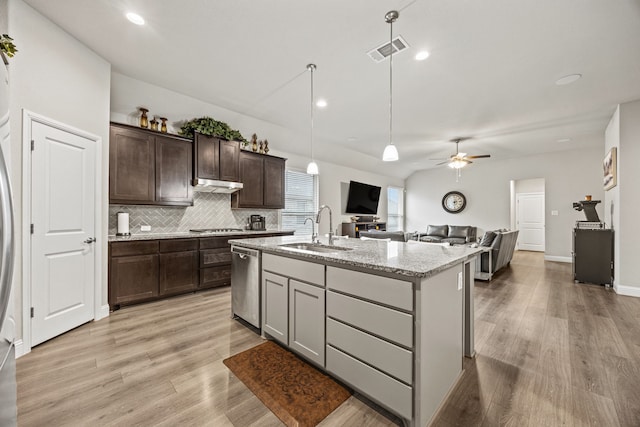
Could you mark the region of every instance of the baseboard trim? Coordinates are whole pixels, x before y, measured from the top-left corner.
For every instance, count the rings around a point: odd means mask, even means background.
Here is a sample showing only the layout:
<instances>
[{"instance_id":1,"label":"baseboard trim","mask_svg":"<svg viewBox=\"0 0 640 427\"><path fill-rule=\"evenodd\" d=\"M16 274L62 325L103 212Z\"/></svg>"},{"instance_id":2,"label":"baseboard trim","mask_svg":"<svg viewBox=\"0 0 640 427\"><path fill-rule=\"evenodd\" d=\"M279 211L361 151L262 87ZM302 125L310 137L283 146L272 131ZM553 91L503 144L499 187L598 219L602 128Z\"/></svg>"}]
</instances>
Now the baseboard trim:
<instances>
[{"instance_id":1,"label":"baseboard trim","mask_svg":"<svg viewBox=\"0 0 640 427\"><path fill-rule=\"evenodd\" d=\"M544 258L545 261L561 262L566 263L572 263L573 260L572 257L555 256L545 255Z\"/></svg>"},{"instance_id":2,"label":"baseboard trim","mask_svg":"<svg viewBox=\"0 0 640 427\"><path fill-rule=\"evenodd\" d=\"M95 315L94 321L95 320L96 321L104 318L109 316L110 311L109 310L109 306L108 304L100 307L100 308Z\"/></svg>"},{"instance_id":3,"label":"baseboard trim","mask_svg":"<svg viewBox=\"0 0 640 427\"><path fill-rule=\"evenodd\" d=\"M639 297L640 299L640 288L638 287L629 286L617 285L614 284L614 290L617 294L627 296L635 297Z\"/></svg>"},{"instance_id":4,"label":"baseboard trim","mask_svg":"<svg viewBox=\"0 0 640 427\"><path fill-rule=\"evenodd\" d=\"M15 344L15 355L16 359L24 355L29 352L25 352L25 347L22 339L20 339L15 341L14 346Z\"/></svg>"}]
</instances>

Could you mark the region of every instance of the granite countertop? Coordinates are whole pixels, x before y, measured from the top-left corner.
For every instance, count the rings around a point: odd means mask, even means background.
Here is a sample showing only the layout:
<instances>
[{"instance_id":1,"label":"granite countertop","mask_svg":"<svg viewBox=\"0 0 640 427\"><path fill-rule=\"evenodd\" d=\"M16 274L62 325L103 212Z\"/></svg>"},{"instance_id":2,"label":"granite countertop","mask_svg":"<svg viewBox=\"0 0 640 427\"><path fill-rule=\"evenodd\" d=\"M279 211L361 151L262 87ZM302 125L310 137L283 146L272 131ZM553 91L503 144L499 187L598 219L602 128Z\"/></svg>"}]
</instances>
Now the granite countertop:
<instances>
[{"instance_id":1,"label":"granite countertop","mask_svg":"<svg viewBox=\"0 0 640 427\"><path fill-rule=\"evenodd\" d=\"M352 249L326 253L314 253L284 248L279 245L289 243L310 242L310 237L290 236L230 240L230 244L280 255L363 268L406 276L423 278L428 277L474 257L483 250L477 248L473 248L466 245L446 246L413 241L407 242L384 241L380 240L336 239L334 245ZM321 239L322 244L328 244L327 239Z\"/></svg>"},{"instance_id":2,"label":"granite countertop","mask_svg":"<svg viewBox=\"0 0 640 427\"><path fill-rule=\"evenodd\" d=\"M265 234L280 233L290 233L294 230L286 230L269 229L265 230L248 230L225 232L193 232L187 231L183 232L163 233L147 233L133 234L130 236L124 236L108 235L108 241L110 242L152 240L187 238L209 237L226 236L257 236Z\"/></svg>"}]
</instances>

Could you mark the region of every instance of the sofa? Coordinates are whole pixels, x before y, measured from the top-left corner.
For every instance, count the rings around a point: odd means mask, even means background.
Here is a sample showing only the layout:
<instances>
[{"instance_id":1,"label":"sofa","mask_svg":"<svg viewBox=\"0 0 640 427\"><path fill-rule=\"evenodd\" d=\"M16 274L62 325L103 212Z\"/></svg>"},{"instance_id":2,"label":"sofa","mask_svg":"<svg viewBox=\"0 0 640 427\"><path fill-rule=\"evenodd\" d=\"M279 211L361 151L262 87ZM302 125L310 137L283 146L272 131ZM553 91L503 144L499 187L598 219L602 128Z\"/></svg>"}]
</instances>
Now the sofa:
<instances>
[{"instance_id":1,"label":"sofa","mask_svg":"<svg viewBox=\"0 0 640 427\"><path fill-rule=\"evenodd\" d=\"M477 262L475 278L482 280L491 280L492 276L501 269L510 263L512 259L518 236L519 230L509 231L499 231L487 231L480 242L478 247L486 248L480 257L480 262Z\"/></svg>"},{"instance_id":2,"label":"sofa","mask_svg":"<svg viewBox=\"0 0 640 427\"><path fill-rule=\"evenodd\" d=\"M476 241L476 227L472 226L444 225L428 225L426 232L417 232L413 235L414 240L431 243L438 243L461 244L472 243Z\"/></svg>"}]
</instances>

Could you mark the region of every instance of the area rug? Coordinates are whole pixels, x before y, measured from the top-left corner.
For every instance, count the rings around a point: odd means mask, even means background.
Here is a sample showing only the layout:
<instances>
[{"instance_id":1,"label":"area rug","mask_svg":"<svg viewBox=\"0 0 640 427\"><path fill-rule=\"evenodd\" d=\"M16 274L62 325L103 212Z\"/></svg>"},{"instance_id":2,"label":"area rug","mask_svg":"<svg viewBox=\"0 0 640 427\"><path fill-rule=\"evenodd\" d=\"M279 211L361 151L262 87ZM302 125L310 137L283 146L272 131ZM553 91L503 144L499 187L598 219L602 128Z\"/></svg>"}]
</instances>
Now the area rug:
<instances>
[{"instance_id":1,"label":"area rug","mask_svg":"<svg viewBox=\"0 0 640 427\"><path fill-rule=\"evenodd\" d=\"M284 424L290 427L314 427L348 398L351 392L315 368L273 342L268 341L222 361Z\"/></svg>"}]
</instances>

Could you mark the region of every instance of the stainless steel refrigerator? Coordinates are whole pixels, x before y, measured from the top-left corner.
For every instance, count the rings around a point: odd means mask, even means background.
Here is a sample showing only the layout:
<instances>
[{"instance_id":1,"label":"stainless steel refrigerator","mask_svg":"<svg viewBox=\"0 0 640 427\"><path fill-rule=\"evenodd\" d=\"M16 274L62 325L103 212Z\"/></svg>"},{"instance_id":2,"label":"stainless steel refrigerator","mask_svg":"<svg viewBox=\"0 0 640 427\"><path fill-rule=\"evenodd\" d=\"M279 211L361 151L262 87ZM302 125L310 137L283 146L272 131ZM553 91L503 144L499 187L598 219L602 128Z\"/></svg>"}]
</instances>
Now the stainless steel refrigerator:
<instances>
[{"instance_id":1,"label":"stainless steel refrigerator","mask_svg":"<svg viewBox=\"0 0 640 427\"><path fill-rule=\"evenodd\" d=\"M14 340L14 323L12 317L7 315L13 311L10 305L14 256L14 236L12 199L7 158L10 152L9 133L9 100L8 73L5 64L0 59L0 426L15 426L17 422L16 397L15 355Z\"/></svg>"}]
</instances>

